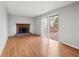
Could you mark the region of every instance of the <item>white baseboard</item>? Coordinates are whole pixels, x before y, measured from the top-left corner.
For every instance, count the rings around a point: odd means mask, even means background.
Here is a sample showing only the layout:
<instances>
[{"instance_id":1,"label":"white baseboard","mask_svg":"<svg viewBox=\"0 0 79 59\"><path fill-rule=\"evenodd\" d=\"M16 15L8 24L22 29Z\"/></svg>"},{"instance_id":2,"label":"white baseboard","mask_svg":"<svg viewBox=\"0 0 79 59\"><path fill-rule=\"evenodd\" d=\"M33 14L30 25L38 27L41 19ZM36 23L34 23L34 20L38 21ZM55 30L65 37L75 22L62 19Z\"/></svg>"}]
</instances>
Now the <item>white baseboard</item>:
<instances>
[{"instance_id":1,"label":"white baseboard","mask_svg":"<svg viewBox=\"0 0 79 59\"><path fill-rule=\"evenodd\" d=\"M79 49L79 47L66 43L62 42L59 43L61 43L67 45L76 49Z\"/></svg>"}]
</instances>

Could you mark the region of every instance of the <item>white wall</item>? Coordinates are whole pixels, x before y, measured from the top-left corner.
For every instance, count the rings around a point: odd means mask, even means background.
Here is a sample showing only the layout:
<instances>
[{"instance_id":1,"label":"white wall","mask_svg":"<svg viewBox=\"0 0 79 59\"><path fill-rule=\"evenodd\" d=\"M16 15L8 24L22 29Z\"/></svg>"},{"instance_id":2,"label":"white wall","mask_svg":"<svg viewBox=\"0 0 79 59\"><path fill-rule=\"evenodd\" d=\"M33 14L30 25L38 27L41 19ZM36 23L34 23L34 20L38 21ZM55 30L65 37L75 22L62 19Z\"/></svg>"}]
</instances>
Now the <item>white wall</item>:
<instances>
[{"instance_id":1,"label":"white wall","mask_svg":"<svg viewBox=\"0 0 79 59\"><path fill-rule=\"evenodd\" d=\"M67 44L74 47L79 49L79 2L77 2L72 4L68 6L66 6L64 7L56 10L43 15L43 16L38 17L37 19L41 19L40 20L44 17L47 17L52 16L58 14L59 14L59 41L65 44ZM41 24L40 23L40 25L41 25ZM40 30L39 29L39 31L40 31Z\"/></svg>"},{"instance_id":2,"label":"white wall","mask_svg":"<svg viewBox=\"0 0 79 59\"><path fill-rule=\"evenodd\" d=\"M73 4L67 7L61 9L60 11L60 15L59 18L60 16L59 20L60 21L59 24L60 22L59 26L60 28L59 31L60 29L59 38L61 40L58 40L64 43L72 46L76 48L79 48L79 32L78 34L79 30L78 31L79 25L78 27L79 23L79 3L74 3L76 4Z\"/></svg>"},{"instance_id":3,"label":"white wall","mask_svg":"<svg viewBox=\"0 0 79 59\"><path fill-rule=\"evenodd\" d=\"M30 32L33 33L34 33L34 19L21 16L19 16L9 15L9 19L8 23L9 21L8 27L9 31L8 29L8 36L14 36L16 33L16 24L19 23L23 23L30 24Z\"/></svg>"},{"instance_id":4,"label":"white wall","mask_svg":"<svg viewBox=\"0 0 79 59\"><path fill-rule=\"evenodd\" d=\"M7 13L3 2L0 1L0 56L5 45L7 38Z\"/></svg>"}]
</instances>

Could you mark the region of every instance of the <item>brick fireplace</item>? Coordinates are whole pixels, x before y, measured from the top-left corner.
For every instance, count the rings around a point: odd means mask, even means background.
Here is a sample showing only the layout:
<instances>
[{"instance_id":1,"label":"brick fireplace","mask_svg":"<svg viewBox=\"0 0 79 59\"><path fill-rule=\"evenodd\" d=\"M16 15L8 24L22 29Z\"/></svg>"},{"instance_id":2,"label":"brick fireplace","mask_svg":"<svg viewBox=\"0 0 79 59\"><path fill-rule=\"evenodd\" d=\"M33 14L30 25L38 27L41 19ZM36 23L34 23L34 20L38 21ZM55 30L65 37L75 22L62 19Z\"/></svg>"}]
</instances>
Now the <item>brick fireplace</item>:
<instances>
[{"instance_id":1,"label":"brick fireplace","mask_svg":"<svg viewBox=\"0 0 79 59\"><path fill-rule=\"evenodd\" d=\"M18 34L25 34L30 33L30 24L16 24L17 35Z\"/></svg>"}]
</instances>

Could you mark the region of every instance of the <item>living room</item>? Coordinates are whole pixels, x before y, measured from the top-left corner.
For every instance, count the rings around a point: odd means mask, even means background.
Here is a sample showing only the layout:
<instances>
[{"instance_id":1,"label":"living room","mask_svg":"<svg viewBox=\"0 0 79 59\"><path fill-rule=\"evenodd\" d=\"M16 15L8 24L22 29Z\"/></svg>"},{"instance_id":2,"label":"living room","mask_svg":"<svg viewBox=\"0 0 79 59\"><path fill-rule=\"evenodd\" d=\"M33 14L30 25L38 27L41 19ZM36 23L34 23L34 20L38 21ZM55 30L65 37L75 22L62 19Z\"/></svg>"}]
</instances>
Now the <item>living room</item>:
<instances>
[{"instance_id":1,"label":"living room","mask_svg":"<svg viewBox=\"0 0 79 59\"><path fill-rule=\"evenodd\" d=\"M79 28L78 23L79 25L79 16L78 18L79 12L79 2L77 1L60 1L62 2L56 1L0 1L0 56L7 57L51 57L49 56L56 57L64 57L62 56L69 57L73 56L75 57L79 57L79 34L78 32Z\"/></svg>"}]
</instances>

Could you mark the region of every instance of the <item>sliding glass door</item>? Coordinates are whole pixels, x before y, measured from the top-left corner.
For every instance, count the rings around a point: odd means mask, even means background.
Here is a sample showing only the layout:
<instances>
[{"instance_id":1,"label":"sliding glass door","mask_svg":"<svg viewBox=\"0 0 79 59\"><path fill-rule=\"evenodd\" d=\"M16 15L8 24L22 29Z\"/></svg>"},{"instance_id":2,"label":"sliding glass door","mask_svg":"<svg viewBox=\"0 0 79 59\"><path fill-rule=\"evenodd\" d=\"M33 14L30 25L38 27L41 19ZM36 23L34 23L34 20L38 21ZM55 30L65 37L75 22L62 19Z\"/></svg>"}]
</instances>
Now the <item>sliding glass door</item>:
<instances>
[{"instance_id":1,"label":"sliding glass door","mask_svg":"<svg viewBox=\"0 0 79 59\"><path fill-rule=\"evenodd\" d=\"M42 52L43 56L50 56L55 55L53 56L58 55L54 52L52 52L52 49L56 51L59 51L55 49L56 48L59 46L54 47L53 43L55 42L53 41L56 41L55 44L58 40L58 15L53 15L55 16L52 16L44 18L41 19L41 30L42 44ZM54 48L52 48L53 46Z\"/></svg>"}]
</instances>

